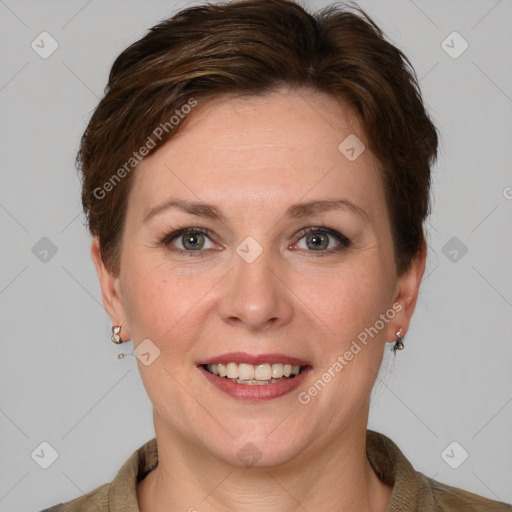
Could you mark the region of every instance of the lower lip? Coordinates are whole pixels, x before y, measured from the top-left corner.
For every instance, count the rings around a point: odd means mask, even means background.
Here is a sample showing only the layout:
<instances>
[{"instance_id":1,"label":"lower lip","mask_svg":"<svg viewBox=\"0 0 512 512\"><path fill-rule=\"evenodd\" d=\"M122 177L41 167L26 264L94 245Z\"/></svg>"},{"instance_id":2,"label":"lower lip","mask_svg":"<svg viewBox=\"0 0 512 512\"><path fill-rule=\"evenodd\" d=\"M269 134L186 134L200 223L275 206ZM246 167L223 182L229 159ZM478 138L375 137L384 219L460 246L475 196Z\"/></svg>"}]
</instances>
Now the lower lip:
<instances>
[{"instance_id":1,"label":"lower lip","mask_svg":"<svg viewBox=\"0 0 512 512\"><path fill-rule=\"evenodd\" d=\"M237 400L246 401L266 401L278 398L291 392L297 388L304 380L311 369L308 365L299 375L292 378L287 378L275 383L264 385L249 385L236 383L227 378L217 376L209 372L200 365L198 368L208 380L220 390Z\"/></svg>"}]
</instances>

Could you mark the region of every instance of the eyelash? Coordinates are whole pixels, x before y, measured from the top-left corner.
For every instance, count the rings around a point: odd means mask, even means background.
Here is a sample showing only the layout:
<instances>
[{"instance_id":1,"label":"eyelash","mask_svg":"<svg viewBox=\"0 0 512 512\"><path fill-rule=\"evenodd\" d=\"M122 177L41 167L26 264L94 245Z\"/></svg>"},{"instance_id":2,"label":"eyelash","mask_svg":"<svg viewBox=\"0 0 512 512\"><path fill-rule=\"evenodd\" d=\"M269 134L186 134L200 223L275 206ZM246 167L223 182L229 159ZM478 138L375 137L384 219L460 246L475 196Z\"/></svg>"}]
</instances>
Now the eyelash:
<instances>
[{"instance_id":1,"label":"eyelash","mask_svg":"<svg viewBox=\"0 0 512 512\"><path fill-rule=\"evenodd\" d=\"M338 239L340 244L333 249L315 251L313 250L306 250L306 252L318 253L318 257L322 257L328 255L338 253L351 246L352 242L345 236L337 231L323 226L316 226L303 229L297 235L299 241L309 234L316 233L330 235ZM168 249L172 242L176 239L187 234L200 234L205 235L212 240L214 234L209 230L205 228L199 228L188 227L184 228L180 228L166 235L161 240L161 244ZM208 250L202 249L194 251L185 250L174 247L170 250L193 257L205 257Z\"/></svg>"}]
</instances>

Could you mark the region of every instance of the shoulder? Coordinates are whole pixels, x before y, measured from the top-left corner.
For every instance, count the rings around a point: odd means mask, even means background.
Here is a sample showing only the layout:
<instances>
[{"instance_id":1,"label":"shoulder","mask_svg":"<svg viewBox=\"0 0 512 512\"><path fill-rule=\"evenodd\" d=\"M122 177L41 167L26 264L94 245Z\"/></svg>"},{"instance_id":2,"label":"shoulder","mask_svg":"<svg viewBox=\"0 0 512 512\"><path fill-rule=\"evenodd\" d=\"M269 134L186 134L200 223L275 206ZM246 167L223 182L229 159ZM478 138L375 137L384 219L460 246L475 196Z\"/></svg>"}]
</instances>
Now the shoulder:
<instances>
[{"instance_id":1,"label":"shoulder","mask_svg":"<svg viewBox=\"0 0 512 512\"><path fill-rule=\"evenodd\" d=\"M503 502L492 500L462 489L450 486L429 478L418 472L424 480L427 487L430 491L434 504L434 510L441 512L463 511L466 512L512 512L512 505Z\"/></svg>"},{"instance_id":2,"label":"shoulder","mask_svg":"<svg viewBox=\"0 0 512 512\"><path fill-rule=\"evenodd\" d=\"M158 465L158 455L156 439L155 437L137 449L122 466L111 483L104 484L88 493L70 501L56 505L40 512L108 512L112 511L129 512L138 512L137 483Z\"/></svg>"},{"instance_id":3,"label":"shoulder","mask_svg":"<svg viewBox=\"0 0 512 512\"><path fill-rule=\"evenodd\" d=\"M108 512L109 508L108 500L108 496L110 488L110 484L105 484L84 495L70 501L53 506L40 512Z\"/></svg>"},{"instance_id":4,"label":"shoulder","mask_svg":"<svg viewBox=\"0 0 512 512\"><path fill-rule=\"evenodd\" d=\"M367 430L367 457L380 480L394 487L391 496L386 512L412 511L431 512L512 512L512 505L489 499L462 489L447 485L427 477L420 472L416 471L409 461L394 442L386 436L375 431Z\"/></svg>"}]
</instances>

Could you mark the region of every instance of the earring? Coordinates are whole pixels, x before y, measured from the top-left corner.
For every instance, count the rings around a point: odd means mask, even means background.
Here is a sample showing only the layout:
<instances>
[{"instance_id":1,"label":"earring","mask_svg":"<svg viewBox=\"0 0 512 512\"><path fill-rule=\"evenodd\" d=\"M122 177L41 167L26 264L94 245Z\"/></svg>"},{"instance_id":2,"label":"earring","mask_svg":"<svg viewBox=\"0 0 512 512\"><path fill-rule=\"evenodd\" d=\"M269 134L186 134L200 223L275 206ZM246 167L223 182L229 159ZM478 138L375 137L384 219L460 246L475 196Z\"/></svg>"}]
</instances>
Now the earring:
<instances>
[{"instance_id":1,"label":"earring","mask_svg":"<svg viewBox=\"0 0 512 512\"><path fill-rule=\"evenodd\" d=\"M112 332L111 341L116 344L120 344L123 343L119 334L121 330L121 324L118 326L113 326L112 328Z\"/></svg>"},{"instance_id":2,"label":"earring","mask_svg":"<svg viewBox=\"0 0 512 512\"><path fill-rule=\"evenodd\" d=\"M393 349L392 349L395 355L397 350L402 350L404 349L404 345L402 341L403 340L402 333L402 328L400 328L396 333L397 338L394 345Z\"/></svg>"}]
</instances>

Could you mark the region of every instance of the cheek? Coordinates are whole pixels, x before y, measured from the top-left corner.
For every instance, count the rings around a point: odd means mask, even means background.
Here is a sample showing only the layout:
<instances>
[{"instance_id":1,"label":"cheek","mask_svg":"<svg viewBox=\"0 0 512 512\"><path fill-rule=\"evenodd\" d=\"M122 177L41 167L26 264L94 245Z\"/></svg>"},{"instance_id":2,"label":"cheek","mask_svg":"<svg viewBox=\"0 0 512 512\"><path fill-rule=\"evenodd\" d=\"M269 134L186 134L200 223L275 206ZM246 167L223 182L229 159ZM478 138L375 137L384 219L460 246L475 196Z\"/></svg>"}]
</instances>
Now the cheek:
<instances>
[{"instance_id":1,"label":"cheek","mask_svg":"<svg viewBox=\"0 0 512 512\"><path fill-rule=\"evenodd\" d=\"M308 305L329 329L323 329L328 339L323 343L317 370L322 379L331 382L329 391L320 400L331 402L336 417L349 414L348 409L355 410L369 395L382 360L387 324L382 322L380 315L385 314L390 308L389 300L392 272L387 272L384 264L372 257L372 264L353 264L331 275L330 279L323 280L323 286L312 287L313 280L302 283L303 289L301 293L306 294L309 288L310 300ZM310 293L315 289L314 295Z\"/></svg>"},{"instance_id":2,"label":"cheek","mask_svg":"<svg viewBox=\"0 0 512 512\"><path fill-rule=\"evenodd\" d=\"M126 274L123 285L126 292L124 296L125 307L129 320L133 338L136 342L145 338L154 339L158 344L165 337L173 337L174 332L178 331L184 319L191 311L198 300L199 286L192 287L183 278L173 277L172 269L153 266L147 261L134 261L126 261L126 268L130 269Z\"/></svg>"},{"instance_id":3,"label":"cheek","mask_svg":"<svg viewBox=\"0 0 512 512\"><path fill-rule=\"evenodd\" d=\"M357 336L358 333L371 325L390 307L389 300L392 282L390 278L391 273L386 271L382 263L375 259L371 265L363 262L339 267L338 272L331 269L323 276L316 275L298 279L296 291L297 296L305 298L304 302L332 331L344 342L350 337Z\"/></svg>"}]
</instances>

